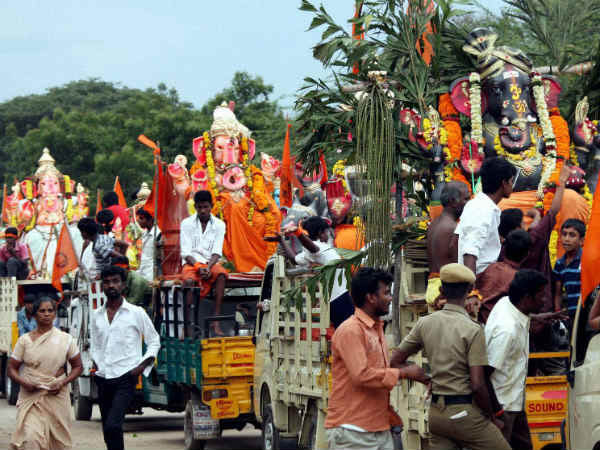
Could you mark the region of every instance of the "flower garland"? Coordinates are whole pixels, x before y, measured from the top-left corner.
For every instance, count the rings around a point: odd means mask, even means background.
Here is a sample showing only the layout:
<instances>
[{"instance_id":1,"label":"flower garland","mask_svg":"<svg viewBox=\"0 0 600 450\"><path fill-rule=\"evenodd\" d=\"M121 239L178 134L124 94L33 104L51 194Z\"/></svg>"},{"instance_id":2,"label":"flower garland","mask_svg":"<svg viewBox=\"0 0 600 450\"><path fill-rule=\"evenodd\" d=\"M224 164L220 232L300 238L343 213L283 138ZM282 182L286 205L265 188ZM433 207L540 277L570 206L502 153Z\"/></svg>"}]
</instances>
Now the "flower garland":
<instances>
[{"instance_id":1,"label":"flower garland","mask_svg":"<svg viewBox=\"0 0 600 450\"><path fill-rule=\"evenodd\" d=\"M255 167L251 167L250 171L252 180L251 182L253 187L252 192L252 202L250 207L253 211L255 206L263 215L265 219L265 236L275 236L277 232L276 221L272 211L272 204L269 202L268 195L265 191L264 177L259 169ZM270 255L276 252L277 242L267 242L266 245L267 253Z\"/></svg>"},{"instance_id":2,"label":"flower garland","mask_svg":"<svg viewBox=\"0 0 600 450\"><path fill-rule=\"evenodd\" d=\"M469 91L469 96L471 120L471 141L478 143L478 148L482 150L484 142L483 135L482 113L481 104L481 81L479 73L475 72L472 72L469 77L470 86Z\"/></svg>"},{"instance_id":3,"label":"flower garland","mask_svg":"<svg viewBox=\"0 0 600 450\"><path fill-rule=\"evenodd\" d=\"M209 177L209 190L214 200L213 213L217 215L221 219L223 219L222 205L218 191L215 177L216 175L215 166L212 154L212 144L209 133L206 130L203 134L203 139L205 148L205 152L207 165L207 169Z\"/></svg>"},{"instance_id":4,"label":"flower garland","mask_svg":"<svg viewBox=\"0 0 600 450\"><path fill-rule=\"evenodd\" d=\"M501 143L500 136L496 135L494 139L494 148L497 154L498 155L503 157L511 162L516 167L522 170L523 174L527 176L531 175L539 165L542 159L541 156L537 150L537 144L534 138L532 141L532 145L526 150L521 151L519 154L514 154L509 152L504 149Z\"/></svg>"},{"instance_id":5,"label":"flower garland","mask_svg":"<svg viewBox=\"0 0 600 450\"><path fill-rule=\"evenodd\" d=\"M545 189L545 193L543 201L543 206L545 211L549 211L554 195L554 188L558 185L560 172L565 161L569 159L570 153L570 141L569 128L567 122L561 117L559 109L556 107L550 111L550 120L552 129L555 136L556 149L554 151L554 169L550 174Z\"/></svg>"},{"instance_id":6,"label":"flower garland","mask_svg":"<svg viewBox=\"0 0 600 450\"><path fill-rule=\"evenodd\" d=\"M462 131L459 123L458 112L452 104L451 99L449 94L442 94L439 98L438 110L441 116L447 142L443 149L445 158L444 175L446 182L455 181L459 181L465 183L468 187L470 192L472 192L472 187L462 172L459 163L461 155L462 145Z\"/></svg>"},{"instance_id":7,"label":"flower garland","mask_svg":"<svg viewBox=\"0 0 600 450\"><path fill-rule=\"evenodd\" d=\"M334 165L332 169L332 174L343 182L342 183L345 192L349 192L345 177L345 168L346 160L338 160Z\"/></svg>"}]
</instances>

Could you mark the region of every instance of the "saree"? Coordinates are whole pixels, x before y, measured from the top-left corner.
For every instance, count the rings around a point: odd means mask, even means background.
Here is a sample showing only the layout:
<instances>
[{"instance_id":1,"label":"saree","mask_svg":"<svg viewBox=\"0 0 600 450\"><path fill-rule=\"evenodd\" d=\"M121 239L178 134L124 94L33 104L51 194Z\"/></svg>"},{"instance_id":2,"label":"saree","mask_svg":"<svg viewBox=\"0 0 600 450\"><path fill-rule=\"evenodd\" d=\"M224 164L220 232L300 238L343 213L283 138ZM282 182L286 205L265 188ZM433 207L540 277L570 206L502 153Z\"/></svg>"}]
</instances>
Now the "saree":
<instances>
[{"instance_id":1,"label":"saree","mask_svg":"<svg viewBox=\"0 0 600 450\"><path fill-rule=\"evenodd\" d=\"M15 431L12 435L11 450L64 450L72 448L72 440L70 431L73 419L70 402L69 386L65 385L56 395L50 394L47 389L40 389L30 392L24 389L20 390L17 405L17 423ZM56 377L68 360L76 356L79 352L76 341L72 336L54 328L40 336L32 342L29 332L18 339L11 357L22 362L21 369L21 376L37 386L48 386L52 383L65 377L64 373Z\"/></svg>"}]
</instances>

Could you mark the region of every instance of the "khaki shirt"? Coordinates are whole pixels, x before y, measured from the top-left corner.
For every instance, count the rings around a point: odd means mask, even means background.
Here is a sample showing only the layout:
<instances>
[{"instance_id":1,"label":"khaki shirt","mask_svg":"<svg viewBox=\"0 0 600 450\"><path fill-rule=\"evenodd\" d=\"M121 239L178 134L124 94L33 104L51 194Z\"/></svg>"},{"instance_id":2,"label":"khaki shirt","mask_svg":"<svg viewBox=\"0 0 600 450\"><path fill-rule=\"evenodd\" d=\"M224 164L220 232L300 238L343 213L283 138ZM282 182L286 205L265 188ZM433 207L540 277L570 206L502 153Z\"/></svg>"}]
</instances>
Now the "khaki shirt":
<instances>
[{"instance_id":1,"label":"khaki shirt","mask_svg":"<svg viewBox=\"0 0 600 450\"><path fill-rule=\"evenodd\" d=\"M427 357L431 366L432 392L439 395L460 395L471 394L469 366L484 366L488 365L484 329L476 322L471 319L463 307L451 304L446 304L443 309L421 318L401 343L397 350L412 354L422 349Z\"/></svg>"}]
</instances>

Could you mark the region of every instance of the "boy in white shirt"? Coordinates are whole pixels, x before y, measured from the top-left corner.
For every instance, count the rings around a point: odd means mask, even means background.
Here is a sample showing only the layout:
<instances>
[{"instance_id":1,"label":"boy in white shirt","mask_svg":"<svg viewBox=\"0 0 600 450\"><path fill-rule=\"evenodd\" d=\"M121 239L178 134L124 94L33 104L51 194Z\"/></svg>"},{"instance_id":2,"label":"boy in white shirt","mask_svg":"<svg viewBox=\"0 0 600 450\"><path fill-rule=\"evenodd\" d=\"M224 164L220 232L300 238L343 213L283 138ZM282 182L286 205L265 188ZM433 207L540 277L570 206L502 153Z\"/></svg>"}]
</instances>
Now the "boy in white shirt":
<instances>
[{"instance_id":1,"label":"boy in white shirt","mask_svg":"<svg viewBox=\"0 0 600 450\"><path fill-rule=\"evenodd\" d=\"M304 249L296 255L281 234L279 239L286 258L294 264L302 266L321 266L341 258L330 242L331 232L329 223L321 217L313 216L303 221L300 227L292 226L285 229L285 234L292 234L297 236ZM337 269L334 283L330 295L330 318L335 328L348 318L354 314L354 306L346 284L346 279L342 269Z\"/></svg>"}]
</instances>

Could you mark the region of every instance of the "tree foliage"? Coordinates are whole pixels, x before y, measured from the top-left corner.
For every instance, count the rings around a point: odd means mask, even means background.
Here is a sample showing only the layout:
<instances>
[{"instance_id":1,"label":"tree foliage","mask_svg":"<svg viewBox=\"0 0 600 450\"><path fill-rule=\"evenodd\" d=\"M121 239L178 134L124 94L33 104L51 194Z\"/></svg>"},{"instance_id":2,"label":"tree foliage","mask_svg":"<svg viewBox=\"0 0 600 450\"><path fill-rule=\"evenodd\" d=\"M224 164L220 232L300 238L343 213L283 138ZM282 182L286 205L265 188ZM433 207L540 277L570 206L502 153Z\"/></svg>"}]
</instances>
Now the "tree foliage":
<instances>
[{"instance_id":1,"label":"tree foliage","mask_svg":"<svg viewBox=\"0 0 600 450\"><path fill-rule=\"evenodd\" d=\"M277 102L269 99L274 87L264 83L263 79L241 72L234 75L232 86L225 89L199 109L180 99L176 90L161 83L156 89L138 90L95 79L75 81L60 87L50 88L45 94L18 97L0 104L0 172L3 182L11 184L15 177L21 179L34 173L43 147L49 148L59 170L84 184L93 194L97 188L108 190L112 188L115 176L119 175L126 196L134 195L143 180L150 183L154 174L152 152L137 142L137 135L142 134L160 142L164 161L172 161L177 154L185 154L192 163L194 159L191 150L192 140L210 127L214 107L224 101L235 100L237 117L254 132L258 150L277 154L281 152L285 125L283 114Z\"/></svg>"}]
</instances>

